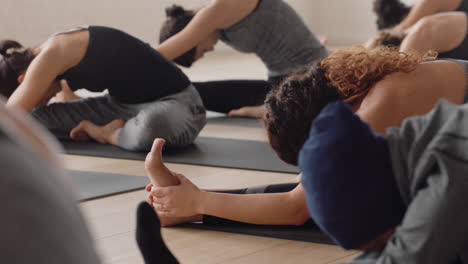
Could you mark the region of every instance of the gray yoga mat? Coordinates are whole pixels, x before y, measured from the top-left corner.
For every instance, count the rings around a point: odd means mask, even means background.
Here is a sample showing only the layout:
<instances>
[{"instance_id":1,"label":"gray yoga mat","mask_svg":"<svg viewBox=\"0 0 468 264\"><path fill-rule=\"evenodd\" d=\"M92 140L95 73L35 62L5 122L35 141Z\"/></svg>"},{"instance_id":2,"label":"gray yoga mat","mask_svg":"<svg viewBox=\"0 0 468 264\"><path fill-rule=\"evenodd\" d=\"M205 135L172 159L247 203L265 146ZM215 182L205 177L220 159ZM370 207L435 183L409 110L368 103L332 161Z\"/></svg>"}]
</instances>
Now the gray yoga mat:
<instances>
[{"instance_id":1,"label":"gray yoga mat","mask_svg":"<svg viewBox=\"0 0 468 264\"><path fill-rule=\"evenodd\" d=\"M220 125L231 126L237 126L255 128L263 128L263 121L259 119L247 118L231 117L223 116L220 116L216 117L212 117L207 119L208 124Z\"/></svg>"},{"instance_id":2,"label":"gray yoga mat","mask_svg":"<svg viewBox=\"0 0 468 264\"><path fill-rule=\"evenodd\" d=\"M218 167L287 173L299 173L298 168L287 164L280 160L266 142L215 138L199 137L192 145L182 148L169 148L164 151L163 158L164 162ZM145 160L146 153L127 151L111 145L105 145L97 143L88 143L62 142L67 154L91 156L136 160Z\"/></svg>"},{"instance_id":3,"label":"gray yoga mat","mask_svg":"<svg viewBox=\"0 0 468 264\"><path fill-rule=\"evenodd\" d=\"M76 171L70 170L68 172L77 190L78 201L83 201L95 199L142 189L150 182L147 176L135 176L118 174L83 171Z\"/></svg>"},{"instance_id":4,"label":"gray yoga mat","mask_svg":"<svg viewBox=\"0 0 468 264\"><path fill-rule=\"evenodd\" d=\"M186 223L179 226L183 228L190 228L213 231L233 233L247 235L282 239L315 243L335 245L336 243L325 234L319 230L317 226L313 225L295 226L271 226L259 225L243 224L221 225L197 223Z\"/></svg>"}]
</instances>

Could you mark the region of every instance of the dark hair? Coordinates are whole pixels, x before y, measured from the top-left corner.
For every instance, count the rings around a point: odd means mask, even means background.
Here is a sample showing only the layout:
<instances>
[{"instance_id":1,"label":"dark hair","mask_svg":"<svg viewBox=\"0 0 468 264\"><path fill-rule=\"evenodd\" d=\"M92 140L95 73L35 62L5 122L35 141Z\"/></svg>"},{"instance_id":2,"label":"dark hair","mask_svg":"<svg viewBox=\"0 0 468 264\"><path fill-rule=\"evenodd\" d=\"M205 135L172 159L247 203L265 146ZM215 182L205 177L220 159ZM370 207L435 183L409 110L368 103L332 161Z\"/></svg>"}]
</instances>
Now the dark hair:
<instances>
[{"instance_id":1,"label":"dark hair","mask_svg":"<svg viewBox=\"0 0 468 264\"><path fill-rule=\"evenodd\" d=\"M398 0L375 0L373 4L373 11L377 16L377 20L376 22L378 30L387 29L397 25L403 20L406 15L410 12L411 8L402 3Z\"/></svg>"},{"instance_id":2,"label":"dark hair","mask_svg":"<svg viewBox=\"0 0 468 264\"><path fill-rule=\"evenodd\" d=\"M268 94L265 102L267 113L264 120L271 146L282 160L293 165L297 165L298 161L299 152L307 139L311 126L311 122L328 103L341 99L338 90L330 86L324 72L318 63L314 63L308 70L301 73L297 73L288 77Z\"/></svg>"},{"instance_id":3,"label":"dark hair","mask_svg":"<svg viewBox=\"0 0 468 264\"><path fill-rule=\"evenodd\" d=\"M271 146L282 160L293 165L297 165L299 152L308 137L311 127L311 123L328 103L338 100L342 100L352 105L363 99L374 85L388 75L397 72L407 73L413 71L420 62L433 59L429 54L422 58L416 57L409 54L401 53L396 49L383 46L369 50L361 46L357 46L352 48L337 50L321 61L313 64L306 71L289 76L269 93L265 102L267 113L264 120Z\"/></svg>"},{"instance_id":4,"label":"dark hair","mask_svg":"<svg viewBox=\"0 0 468 264\"><path fill-rule=\"evenodd\" d=\"M167 18L163 24L160 30L160 35L159 42L161 43L168 39L174 35L181 31L188 25L195 15L194 11L184 9L182 6L173 5L165 9ZM194 63L195 59L196 47L195 47L178 57L173 61L182 66L189 67Z\"/></svg>"},{"instance_id":5,"label":"dark hair","mask_svg":"<svg viewBox=\"0 0 468 264\"><path fill-rule=\"evenodd\" d=\"M16 89L19 85L18 81L18 77L25 72L34 57L30 49L26 49L19 43L15 41L11 40L5 40L0 42L0 94L8 98Z\"/></svg>"},{"instance_id":6,"label":"dark hair","mask_svg":"<svg viewBox=\"0 0 468 264\"><path fill-rule=\"evenodd\" d=\"M404 32L396 32L389 30L383 30L378 33L367 46L368 49L375 49L381 46L383 46L393 48L399 48L399 47L405 38L406 37Z\"/></svg>"}]
</instances>

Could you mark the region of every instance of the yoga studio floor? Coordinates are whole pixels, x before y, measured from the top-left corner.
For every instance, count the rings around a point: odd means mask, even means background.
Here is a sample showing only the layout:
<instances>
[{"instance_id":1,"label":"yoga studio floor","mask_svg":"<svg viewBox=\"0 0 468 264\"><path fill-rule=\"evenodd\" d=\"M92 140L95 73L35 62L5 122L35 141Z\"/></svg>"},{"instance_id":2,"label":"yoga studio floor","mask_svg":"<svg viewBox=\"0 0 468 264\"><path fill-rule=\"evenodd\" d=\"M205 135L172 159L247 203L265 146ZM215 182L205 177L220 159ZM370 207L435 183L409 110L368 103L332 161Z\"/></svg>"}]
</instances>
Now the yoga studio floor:
<instances>
[{"instance_id":1,"label":"yoga studio floor","mask_svg":"<svg viewBox=\"0 0 468 264\"><path fill-rule=\"evenodd\" d=\"M194 263L295 263L322 264L343 263L355 256L357 252L343 250L336 246L250 236L228 233L176 228L165 228L162 233L168 245L180 262L185 264ZM142 190L80 203L104 263L143 263L135 241L135 212L137 204L145 198L145 192ZM297 176L292 174L272 173L253 171L173 164L168 164L169 168L185 175L201 188L235 188L285 182ZM257 79L264 78L266 73L260 61L251 56L222 51L217 54L210 54L202 61L196 64L194 68L186 71L193 81L216 80L230 78L246 78ZM68 169L138 175L145 175L143 161L136 161L66 155L64 156ZM266 141L266 136L262 128L230 127L219 125L208 125L202 132L203 136Z\"/></svg>"}]
</instances>

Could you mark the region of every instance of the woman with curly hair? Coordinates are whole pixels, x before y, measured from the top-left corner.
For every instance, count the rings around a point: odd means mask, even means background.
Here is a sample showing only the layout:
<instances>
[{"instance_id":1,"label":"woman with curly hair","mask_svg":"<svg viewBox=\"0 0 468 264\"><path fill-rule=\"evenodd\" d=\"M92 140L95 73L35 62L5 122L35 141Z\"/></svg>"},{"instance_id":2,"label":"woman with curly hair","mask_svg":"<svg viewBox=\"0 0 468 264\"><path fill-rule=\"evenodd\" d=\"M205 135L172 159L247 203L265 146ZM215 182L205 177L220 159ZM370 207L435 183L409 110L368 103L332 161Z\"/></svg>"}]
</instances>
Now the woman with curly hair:
<instances>
[{"instance_id":1,"label":"woman with curly hair","mask_svg":"<svg viewBox=\"0 0 468 264\"><path fill-rule=\"evenodd\" d=\"M339 100L349 103L354 111L378 133L384 134L387 128L399 125L407 117L428 112L440 98L445 98L452 102L460 104L466 101L468 62L458 61L430 61L431 57L423 59L413 55L401 53L394 49L382 47L370 51L360 46L350 49L337 51L325 59L310 67L307 71L289 76L268 95L266 102L267 113L265 119L265 123L271 145L281 159L291 164L297 165L299 152L308 136L311 122L328 103ZM204 221L221 224L229 222L225 219L254 224L279 225L302 225L310 219L304 200L304 191L302 185L297 182L271 186L223 192L209 192L201 190L183 176L175 174L181 184L167 187L158 187L148 186L149 201L159 214L164 225L171 225L186 221ZM168 173L150 173L154 178L175 177ZM147 160L148 165L165 166L159 159Z\"/></svg>"},{"instance_id":2,"label":"woman with curly hair","mask_svg":"<svg viewBox=\"0 0 468 264\"><path fill-rule=\"evenodd\" d=\"M180 6L175 5L166 9L167 19L161 27L160 38L161 45L156 49L167 58L183 66L189 67L206 53L213 50L215 44L219 40L239 51L247 53L253 53L259 57L265 65L268 71L268 81L258 81L242 80L195 83L195 87L199 91L208 110L228 113L233 116L245 116L261 118L265 110L261 105L272 85L276 84L289 74L303 70L313 61L324 58L329 54L319 39L292 7L285 0L211 0L199 10L187 10Z\"/></svg>"},{"instance_id":3,"label":"woman with curly hair","mask_svg":"<svg viewBox=\"0 0 468 264\"><path fill-rule=\"evenodd\" d=\"M297 164L298 154L308 135L311 123L325 105L333 101L340 100L350 104L351 108L376 132L385 135L387 128L400 126L402 120L408 117L427 113L441 97L457 104L468 102L467 90L468 62L457 60L436 60L427 54L424 58L415 55L403 53L391 48L383 47L369 50L362 47L355 47L350 49L338 50L303 73L290 76L283 83L270 93L266 101L267 111L265 122L271 144L281 158L289 163Z\"/></svg>"}]
</instances>

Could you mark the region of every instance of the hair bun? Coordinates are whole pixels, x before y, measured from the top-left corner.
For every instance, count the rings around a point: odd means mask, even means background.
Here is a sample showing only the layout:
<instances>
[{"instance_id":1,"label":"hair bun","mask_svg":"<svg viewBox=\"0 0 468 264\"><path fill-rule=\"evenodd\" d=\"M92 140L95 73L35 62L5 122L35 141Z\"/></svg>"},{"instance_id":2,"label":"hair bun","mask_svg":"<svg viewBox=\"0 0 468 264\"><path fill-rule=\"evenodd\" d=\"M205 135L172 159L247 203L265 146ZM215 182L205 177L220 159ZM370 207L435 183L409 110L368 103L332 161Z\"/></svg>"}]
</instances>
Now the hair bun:
<instances>
[{"instance_id":1,"label":"hair bun","mask_svg":"<svg viewBox=\"0 0 468 264\"><path fill-rule=\"evenodd\" d=\"M11 54L8 54L8 50L11 49L20 49L24 47L19 43L17 41L11 40L4 40L0 42L0 54L3 56L7 57Z\"/></svg>"},{"instance_id":2,"label":"hair bun","mask_svg":"<svg viewBox=\"0 0 468 264\"><path fill-rule=\"evenodd\" d=\"M171 6L166 8L166 15L169 17L175 17L184 15L188 13L189 12L182 7L182 6L177 5L173 5Z\"/></svg>"}]
</instances>

